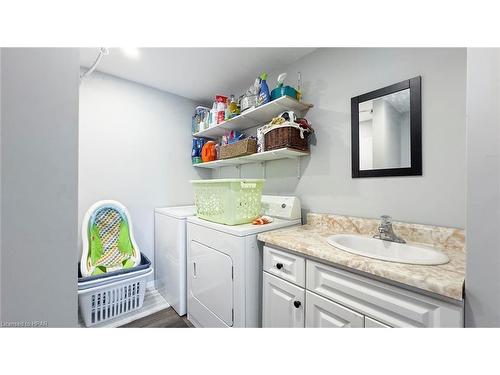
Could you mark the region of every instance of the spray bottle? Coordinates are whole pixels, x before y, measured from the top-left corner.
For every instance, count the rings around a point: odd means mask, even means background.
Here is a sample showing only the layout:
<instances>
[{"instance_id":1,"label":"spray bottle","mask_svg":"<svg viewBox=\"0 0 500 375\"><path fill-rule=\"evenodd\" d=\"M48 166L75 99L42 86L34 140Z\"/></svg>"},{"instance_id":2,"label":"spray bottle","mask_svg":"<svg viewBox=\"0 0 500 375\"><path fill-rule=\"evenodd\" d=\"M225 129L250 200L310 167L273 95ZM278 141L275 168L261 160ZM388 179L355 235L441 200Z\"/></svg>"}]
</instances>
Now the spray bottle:
<instances>
[{"instance_id":1,"label":"spray bottle","mask_svg":"<svg viewBox=\"0 0 500 375\"><path fill-rule=\"evenodd\" d=\"M258 106L268 103L270 100L270 94L268 86L266 81L267 79L267 73L263 72L260 76L260 87L258 99Z\"/></svg>"}]
</instances>

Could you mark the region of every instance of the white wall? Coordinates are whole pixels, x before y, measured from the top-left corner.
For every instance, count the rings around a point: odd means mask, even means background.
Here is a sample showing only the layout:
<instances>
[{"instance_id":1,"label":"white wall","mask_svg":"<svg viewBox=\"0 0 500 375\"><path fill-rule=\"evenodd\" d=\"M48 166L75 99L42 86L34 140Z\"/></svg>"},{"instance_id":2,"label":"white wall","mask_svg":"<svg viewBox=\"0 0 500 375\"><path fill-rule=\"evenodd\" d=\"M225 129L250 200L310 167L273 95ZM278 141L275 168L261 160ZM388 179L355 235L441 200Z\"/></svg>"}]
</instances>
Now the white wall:
<instances>
[{"instance_id":1,"label":"white wall","mask_svg":"<svg viewBox=\"0 0 500 375\"><path fill-rule=\"evenodd\" d=\"M314 212L330 212L368 217L377 217L382 214L389 214L398 220L464 228L465 224L465 107L466 49L446 49L442 48L422 49L380 48L338 49L324 48L304 57L291 65L269 75L269 87L274 88L277 74L286 71L291 85L296 85L297 70L303 74L303 100L315 104L307 116L316 132L311 151L312 155L302 160L303 176L299 181L296 177L296 165L294 161L275 161L268 163L265 193L297 194L301 199L304 208ZM418 75L422 75L423 177L371 178L351 179L350 98ZM247 177L259 177L263 174L259 165L242 166L242 176ZM222 176L237 176L236 168L229 167L222 170Z\"/></svg>"},{"instance_id":2,"label":"white wall","mask_svg":"<svg viewBox=\"0 0 500 375\"><path fill-rule=\"evenodd\" d=\"M191 119L196 103L190 100L125 80L95 72L80 86L79 189L79 225L88 207L98 200L113 199L120 201L129 209L134 223L135 237L141 250L153 261L154 247L154 207L193 204L193 192L189 180L209 176L198 174L198 170L191 166Z\"/></svg>"},{"instance_id":3,"label":"white wall","mask_svg":"<svg viewBox=\"0 0 500 375\"><path fill-rule=\"evenodd\" d=\"M1 173L1 294L2 318L3 322L46 321L49 326L76 326L77 322L77 229L78 105L79 57L77 49L51 48L9 48L2 50L1 61Z\"/></svg>"},{"instance_id":4,"label":"white wall","mask_svg":"<svg viewBox=\"0 0 500 375\"><path fill-rule=\"evenodd\" d=\"M465 292L466 304L465 319L467 327L500 327L500 177L500 49L474 49L468 49L467 94L467 261Z\"/></svg>"}]
</instances>

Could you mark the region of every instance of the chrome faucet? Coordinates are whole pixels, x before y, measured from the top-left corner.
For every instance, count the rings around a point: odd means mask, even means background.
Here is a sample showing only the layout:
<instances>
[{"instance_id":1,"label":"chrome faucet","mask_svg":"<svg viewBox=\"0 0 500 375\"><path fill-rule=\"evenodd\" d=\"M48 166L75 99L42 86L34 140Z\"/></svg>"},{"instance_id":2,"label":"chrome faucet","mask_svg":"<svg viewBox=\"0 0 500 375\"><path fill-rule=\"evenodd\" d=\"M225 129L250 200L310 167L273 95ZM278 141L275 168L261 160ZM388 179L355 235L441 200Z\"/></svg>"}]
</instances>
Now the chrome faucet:
<instances>
[{"instance_id":1,"label":"chrome faucet","mask_svg":"<svg viewBox=\"0 0 500 375\"><path fill-rule=\"evenodd\" d=\"M394 232L391 220L391 217L387 215L383 215L381 217L380 216L381 222L378 228L378 230L379 234L374 236L374 238L377 238L385 241L389 241L399 243L406 243L406 241L396 235Z\"/></svg>"}]
</instances>

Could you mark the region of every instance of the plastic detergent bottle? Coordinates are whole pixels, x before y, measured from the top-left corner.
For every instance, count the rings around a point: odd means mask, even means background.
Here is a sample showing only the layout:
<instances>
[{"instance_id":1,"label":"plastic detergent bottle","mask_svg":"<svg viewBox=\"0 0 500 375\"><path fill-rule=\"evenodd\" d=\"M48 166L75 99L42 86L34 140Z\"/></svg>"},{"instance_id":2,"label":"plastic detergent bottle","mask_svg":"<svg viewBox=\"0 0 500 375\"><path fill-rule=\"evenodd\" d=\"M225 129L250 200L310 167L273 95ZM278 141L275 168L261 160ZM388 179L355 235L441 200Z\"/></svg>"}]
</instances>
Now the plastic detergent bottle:
<instances>
[{"instance_id":1,"label":"plastic detergent bottle","mask_svg":"<svg viewBox=\"0 0 500 375\"><path fill-rule=\"evenodd\" d=\"M227 100L228 98L226 96L218 95L216 97L217 121L217 125L225 121L225 112L227 105Z\"/></svg>"},{"instance_id":2,"label":"plastic detergent bottle","mask_svg":"<svg viewBox=\"0 0 500 375\"><path fill-rule=\"evenodd\" d=\"M209 126L211 127L217 125L217 104L215 101L213 104L212 110L211 108L210 115Z\"/></svg>"},{"instance_id":3,"label":"plastic detergent bottle","mask_svg":"<svg viewBox=\"0 0 500 375\"><path fill-rule=\"evenodd\" d=\"M198 161L197 156L197 140L198 139L194 138L192 140L192 153L191 151L192 164L196 164L200 162Z\"/></svg>"},{"instance_id":4,"label":"plastic detergent bottle","mask_svg":"<svg viewBox=\"0 0 500 375\"><path fill-rule=\"evenodd\" d=\"M192 155L191 153L192 160L192 164L197 164L202 162L201 155L202 139L193 138L192 143Z\"/></svg>"},{"instance_id":5,"label":"plastic detergent bottle","mask_svg":"<svg viewBox=\"0 0 500 375\"><path fill-rule=\"evenodd\" d=\"M270 94L268 86L266 81L267 79L267 73L263 72L260 76L260 87L258 99L258 106L268 103L270 100Z\"/></svg>"},{"instance_id":6,"label":"plastic detergent bottle","mask_svg":"<svg viewBox=\"0 0 500 375\"><path fill-rule=\"evenodd\" d=\"M237 116L239 113L240 115L240 109L234 95L231 95L228 102L228 118L231 118Z\"/></svg>"}]
</instances>

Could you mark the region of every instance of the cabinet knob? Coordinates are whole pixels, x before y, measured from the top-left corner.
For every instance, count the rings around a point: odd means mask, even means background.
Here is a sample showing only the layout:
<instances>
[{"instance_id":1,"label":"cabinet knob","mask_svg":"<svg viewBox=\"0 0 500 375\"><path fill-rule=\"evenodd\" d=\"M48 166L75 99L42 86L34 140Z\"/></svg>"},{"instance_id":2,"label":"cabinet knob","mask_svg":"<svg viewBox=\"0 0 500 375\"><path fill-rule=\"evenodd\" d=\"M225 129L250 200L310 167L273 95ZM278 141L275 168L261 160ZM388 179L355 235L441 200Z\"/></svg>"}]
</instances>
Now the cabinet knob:
<instances>
[{"instance_id":1,"label":"cabinet knob","mask_svg":"<svg viewBox=\"0 0 500 375\"><path fill-rule=\"evenodd\" d=\"M279 269L283 268L283 264L281 263L277 263L276 266L277 269Z\"/></svg>"},{"instance_id":2,"label":"cabinet knob","mask_svg":"<svg viewBox=\"0 0 500 375\"><path fill-rule=\"evenodd\" d=\"M299 308L301 306L301 302L299 301L294 301L294 304L295 308Z\"/></svg>"}]
</instances>

